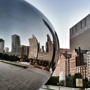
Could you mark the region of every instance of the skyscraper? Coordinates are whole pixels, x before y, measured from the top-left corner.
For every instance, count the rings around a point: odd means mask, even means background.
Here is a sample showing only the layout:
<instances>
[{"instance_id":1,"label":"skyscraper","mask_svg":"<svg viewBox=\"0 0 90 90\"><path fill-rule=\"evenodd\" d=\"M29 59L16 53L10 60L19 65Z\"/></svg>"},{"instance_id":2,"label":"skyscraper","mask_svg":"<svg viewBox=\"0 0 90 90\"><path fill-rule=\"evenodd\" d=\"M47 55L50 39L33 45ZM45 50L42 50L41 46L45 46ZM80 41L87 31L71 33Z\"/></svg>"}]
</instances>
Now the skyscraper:
<instances>
[{"instance_id":1,"label":"skyscraper","mask_svg":"<svg viewBox=\"0 0 90 90\"><path fill-rule=\"evenodd\" d=\"M3 53L4 49L4 40L2 39L0 39L0 53Z\"/></svg>"},{"instance_id":2,"label":"skyscraper","mask_svg":"<svg viewBox=\"0 0 90 90\"><path fill-rule=\"evenodd\" d=\"M19 36L15 34L11 36L12 38L12 52L17 53L20 51L20 36Z\"/></svg>"}]
</instances>

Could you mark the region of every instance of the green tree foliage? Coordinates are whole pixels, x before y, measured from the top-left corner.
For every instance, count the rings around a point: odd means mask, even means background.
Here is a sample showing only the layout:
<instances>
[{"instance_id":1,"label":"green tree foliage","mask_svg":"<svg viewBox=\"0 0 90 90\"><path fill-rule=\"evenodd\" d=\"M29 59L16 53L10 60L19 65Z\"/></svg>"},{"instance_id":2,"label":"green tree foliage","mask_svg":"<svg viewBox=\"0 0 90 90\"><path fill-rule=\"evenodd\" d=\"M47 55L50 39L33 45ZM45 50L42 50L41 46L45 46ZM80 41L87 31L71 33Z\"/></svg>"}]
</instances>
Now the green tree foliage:
<instances>
[{"instance_id":1,"label":"green tree foliage","mask_svg":"<svg viewBox=\"0 0 90 90\"><path fill-rule=\"evenodd\" d=\"M73 76L69 74L70 75L66 76L66 87L71 87L76 88L76 78L78 78L82 79L82 77L81 73L77 73L74 75ZM54 77L52 76L48 81L46 84L47 85L57 85L57 84L61 86L64 86L65 82L64 81L60 81L59 83L59 75L58 77ZM83 80L83 87L81 88L88 88L89 87L90 89L90 80L89 82L87 78L86 78L84 79Z\"/></svg>"},{"instance_id":2,"label":"green tree foliage","mask_svg":"<svg viewBox=\"0 0 90 90\"><path fill-rule=\"evenodd\" d=\"M88 86L90 89L90 81L88 81Z\"/></svg>"},{"instance_id":3,"label":"green tree foliage","mask_svg":"<svg viewBox=\"0 0 90 90\"><path fill-rule=\"evenodd\" d=\"M71 76L70 73L67 77L66 75L66 86L69 87L74 87L73 82L74 77L73 79L74 76Z\"/></svg>"},{"instance_id":4,"label":"green tree foliage","mask_svg":"<svg viewBox=\"0 0 90 90\"><path fill-rule=\"evenodd\" d=\"M57 85L59 82L59 77L55 77L53 76L47 81L46 85Z\"/></svg>"},{"instance_id":5,"label":"green tree foliage","mask_svg":"<svg viewBox=\"0 0 90 90\"><path fill-rule=\"evenodd\" d=\"M59 84L60 86L64 86L65 82L64 80L60 81Z\"/></svg>"},{"instance_id":6,"label":"green tree foliage","mask_svg":"<svg viewBox=\"0 0 90 90\"><path fill-rule=\"evenodd\" d=\"M83 88L88 88L88 79L86 78L84 79L83 80Z\"/></svg>"},{"instance_id":7,"label":"green tree foliage","mask_svg":"<svg viewBox=\"0 0 90 90\"><path fill-rule=\"evenodd\" d=\"M82 78L82 77L81 73L75 73L75 75L73 77L73 87L76 87L76 78Z\"/></svg>"}]
</instances>

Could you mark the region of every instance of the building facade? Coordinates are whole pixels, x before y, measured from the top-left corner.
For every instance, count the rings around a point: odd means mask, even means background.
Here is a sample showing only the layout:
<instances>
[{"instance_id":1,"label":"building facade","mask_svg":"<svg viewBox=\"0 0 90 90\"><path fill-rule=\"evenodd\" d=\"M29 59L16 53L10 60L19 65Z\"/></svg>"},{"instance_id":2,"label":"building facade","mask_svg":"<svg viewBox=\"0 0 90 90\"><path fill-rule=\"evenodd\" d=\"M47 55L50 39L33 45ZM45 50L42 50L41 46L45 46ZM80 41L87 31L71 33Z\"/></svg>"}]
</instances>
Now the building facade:
<instances>
[{"instance_id":1,"label":"building facade","mask_svg":"<svg viewBox=\"0 0 90 90\"><path fill-rule=\"evenodd\" d=\"M70 59L70 74L73 75L76 73L76 60L77 54L75 50L75 48L72 52L72 55Z\"/></svg>"},{"instance_id":2,"label":"building facade","mask_svg":"<svg viewBox=\"0 0 90 90\"><path fill-rule=\"evenodd\" d=\"M0 53L3 53L4 51L4 42L6 42L2 39L0 39Z\"/></svg>"},{"instance_id":3,"label":"building facade","mask_svg":"<svg viewBox=\"0 0 90 90\"><path fill-rule=\"evenodd\" d=\"M60 56L60 72L64 72L66 76L67 75L70 74L70 62L71 54L66 53L62 53Z\"/></svg>"},{"instance_id":4,"label":"building facade","mask_svg":"<svg viewBox=\"0 0 90 90\"><path fill-rule=\"evenodd\" d=\"M89 81L90 79L90 51L88 51L87 54L87 75Z\"/></svg>"},{"instance_id":5,"label":"building facade","mask_svg":"<svg viewBox=\"0 0 90 90\"><path fill-rule=\"evenodd\" d=\"M83 78L86 78L87 76L87 65L86 60L87 62L86 57L87 50L81 50L80 48L78 49L74 49L72 53L72 57L70 59L70 74L73 75L76 73L81 73Z\"/></svg>"},{"instance_id":6,"label":"building facade","mask_svg":"<svg viewBox=\"0 0 90 90\"><path fill-rule=\"evenodd\" d=\"M87 69L87 65L83 65L81 66L77 66L76 69L76 73L81 73L82 77L82 78L86 78L87 76L87 72L88 74Z\"/></svg>"},{"instance_id":7,"label":"building facade","mask_svg":"<svg viewBox=\"0 0 90 90\"><path fill-rule=\"evenodd\" d=\"M67 75L70 74L70 62L71 54L70 49L68 49L60 48L59 53L59 57L57 65L55 70L53 74L53 76L59 76L61 72L63 72Z\"/></svg>"},{"instance_id":8,"label":"building facade","mask_svg":"<svg viewBox=\"0 0 90 90\"><path fill-rule=\"evenodd\" d=\"M72 50L76 48L76 50L79 46L80 47L85 50L90 50L90 44L89 46L90 42L90 14L84 18L71 28L70 29L70 49Z\"/></svg>"}]
</instances>

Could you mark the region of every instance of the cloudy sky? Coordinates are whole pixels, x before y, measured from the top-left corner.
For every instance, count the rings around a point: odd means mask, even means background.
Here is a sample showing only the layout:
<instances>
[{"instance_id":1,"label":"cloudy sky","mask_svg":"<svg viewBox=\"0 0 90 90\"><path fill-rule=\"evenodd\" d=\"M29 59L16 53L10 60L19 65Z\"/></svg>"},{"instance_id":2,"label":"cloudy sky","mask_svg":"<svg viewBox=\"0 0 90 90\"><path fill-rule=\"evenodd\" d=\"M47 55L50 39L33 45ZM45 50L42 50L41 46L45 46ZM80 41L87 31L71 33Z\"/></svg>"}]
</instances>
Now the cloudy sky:
<instances>
[{"instance_id":1,"label":"cloudy sky","mask_svg":"<svg viewBox=\"0 0 90 90\"><path fill-rule=\"evenodd\" d=\"M53 25L55 29L56 30L59 37L60 43L60 47L63 48L69 48L69 29L73 26L78 22L88 15L90 12L90 0L25 0L27 1L33 5L41 11L50 21Z\"/></svg>"}]
</instances>

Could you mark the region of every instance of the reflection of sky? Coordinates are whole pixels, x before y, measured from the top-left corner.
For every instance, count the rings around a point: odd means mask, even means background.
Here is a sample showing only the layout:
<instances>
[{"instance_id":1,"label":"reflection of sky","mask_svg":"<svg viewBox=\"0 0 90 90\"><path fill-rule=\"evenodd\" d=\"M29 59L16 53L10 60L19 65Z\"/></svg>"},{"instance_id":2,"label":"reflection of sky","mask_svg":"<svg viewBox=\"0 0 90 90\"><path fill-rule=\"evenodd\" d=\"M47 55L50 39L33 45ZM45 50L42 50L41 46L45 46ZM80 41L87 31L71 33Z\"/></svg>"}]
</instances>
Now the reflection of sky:
<instances>
[{"instance_id":1,"label":"reflection of sky","mask_svg":"<svg viewBox=\"0 0 90 90\"><path fill-rule=\"evenodd\" d=\"M41 44L45 45L45 43L47 39L46 34L49 34L50 36L50 32L46 26L45 26L43 21L41 20L44 19L45 19L48 24L50 24L48 20L40 13L39 13L34 7L30 6L27 2L25 6L24 0L14 0L12 1L16 1L14 3L11 1L13 0L6 0L2 1L4 0L0 0L0 12L3 12L1 13L0 14L0 38L4 39L5 41L5 47L9 47L11 50L11 35L16 34L20 36L21 44L24 45L29 45L29 43L28 39L32 37L32 35L33 33ZM20 2L22 1L22 3ZM12 2L13 4L12 6ZM18 4L17 2L18 1Z\"/></svg>"}]
</instances>

